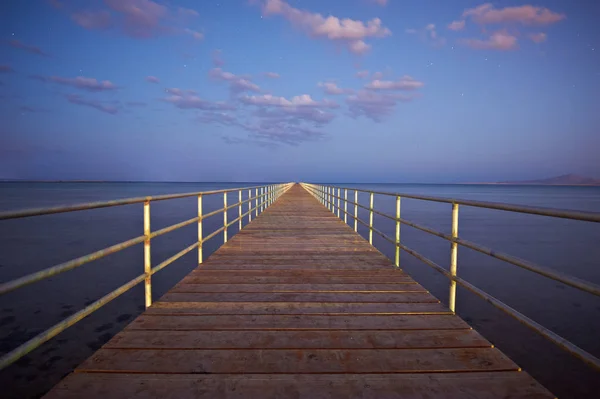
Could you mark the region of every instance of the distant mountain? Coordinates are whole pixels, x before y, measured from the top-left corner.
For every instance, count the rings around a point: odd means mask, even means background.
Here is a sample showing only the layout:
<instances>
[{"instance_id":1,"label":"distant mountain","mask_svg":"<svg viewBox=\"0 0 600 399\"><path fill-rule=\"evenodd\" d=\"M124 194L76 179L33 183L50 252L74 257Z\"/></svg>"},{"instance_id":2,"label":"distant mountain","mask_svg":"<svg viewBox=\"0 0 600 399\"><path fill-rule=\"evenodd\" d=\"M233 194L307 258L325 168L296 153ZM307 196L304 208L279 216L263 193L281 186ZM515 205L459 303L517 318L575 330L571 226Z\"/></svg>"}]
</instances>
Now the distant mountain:
<instances>
[{"instance_id":1,"label":"distant mountain","mask_svg":"<svg viewBox=\"0 0 600 399\"><path fill-rule=\"evenodd\" d=\"M563 175L549 178L536 180L518 181L510 181L500 182L500 184L515 184L558 185L600 185L600 179L596 179L573 174L567 174Z\"/></svg>"}]
</instances>

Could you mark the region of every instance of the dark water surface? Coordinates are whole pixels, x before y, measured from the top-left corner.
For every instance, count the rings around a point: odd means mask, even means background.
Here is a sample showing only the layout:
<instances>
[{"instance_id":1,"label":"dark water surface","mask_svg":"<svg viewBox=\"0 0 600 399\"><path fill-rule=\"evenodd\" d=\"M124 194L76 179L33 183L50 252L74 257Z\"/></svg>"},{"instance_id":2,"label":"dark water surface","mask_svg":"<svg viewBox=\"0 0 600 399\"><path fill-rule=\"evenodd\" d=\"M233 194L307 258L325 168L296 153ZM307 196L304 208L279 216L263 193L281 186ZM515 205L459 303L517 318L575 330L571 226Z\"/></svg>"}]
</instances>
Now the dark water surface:
<instances>
[{"instance_id":1,"label":"dark water surface","mask_svg":"<svg viewBox=\"0 0 600 399\"><path fill-rule=\"evenodd\" d=\"M4 282L54 265L140 235L143 231L142 204L12 220L0 221L0 281ZM459 234L462 238L600 284L600 224L559 219L461 206L459 214ZM458 252L458 272L460 276L595 355L600 357L600 299L460 246ZM143 249L138 245L74 270L0 297L0 352L6 352L143 272ZM597 397L600 390L600 374L476 296L458 287L457 313L559 397ZM19 398L40 396L120 330L144 309L143 286L138 286L53 339L0 373L4 396ZM0 211L172 193L191 192L252 185L234 183L0 183ZM600 187L496 186L472 185L361 185L345 186L385 191L600 212ZM451 205L402 199L402 217L450 234ZM196 197L151 203L151 227L155 230L196 216ZM450 243L404 225L401 230L402 243L448 268ZM448 295L448 283L446 278L408 254L402 253L400 266L446 304ZM154 266L196 241L197 228L194 224L152 240L152 262ZM193 251L152 277L155 300L197 265L197 253ZM395 214L395 197L375 196L375 208L391 215ZM395 233L395 223L375 214L374 226L393 237ZM204 213L223 207L222 194L204 198ZM222 226L223 220L221 213L204 222L205 235ZM394 247L375 234L374 243L386 256L393 257ZM221 234L205 245L205 258L223 242ZM368 205L368 194L359 194L359 203ZM368 211L359 210L360 219L368 221ZM237 202L237 192L228 196L228 203ZM366 238L368 231L359 224L359 232ZM236 211L229 211L229 220L238 216ZM237 231L237 225L230 227L230 236Z\"/></svg>"}]
</instances>

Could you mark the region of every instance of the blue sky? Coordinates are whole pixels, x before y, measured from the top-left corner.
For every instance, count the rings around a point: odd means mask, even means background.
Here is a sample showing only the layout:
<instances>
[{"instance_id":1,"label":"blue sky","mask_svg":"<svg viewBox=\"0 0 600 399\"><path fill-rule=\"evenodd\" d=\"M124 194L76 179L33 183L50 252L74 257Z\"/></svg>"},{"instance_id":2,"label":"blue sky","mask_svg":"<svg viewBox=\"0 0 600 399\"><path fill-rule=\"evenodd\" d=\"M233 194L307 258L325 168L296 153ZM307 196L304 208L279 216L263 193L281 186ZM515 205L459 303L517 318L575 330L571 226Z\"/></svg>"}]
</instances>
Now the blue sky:
<instances>
[{"instance_id":1,"label":"blue sky","mask_svg":"<svg viewBox=\"0 0 600 399\"><path fill-rule=\"evenodd\" d=\"M465 182L528 179L570 173L600 177L600 31L600 3L596 1L541 0L533 3L515 1L419 0L236 0L208 1L174 0L166 2L145 0L6 0L0 6L0 178L184 181L248 181Z\"/></svg>"}]
</instances>

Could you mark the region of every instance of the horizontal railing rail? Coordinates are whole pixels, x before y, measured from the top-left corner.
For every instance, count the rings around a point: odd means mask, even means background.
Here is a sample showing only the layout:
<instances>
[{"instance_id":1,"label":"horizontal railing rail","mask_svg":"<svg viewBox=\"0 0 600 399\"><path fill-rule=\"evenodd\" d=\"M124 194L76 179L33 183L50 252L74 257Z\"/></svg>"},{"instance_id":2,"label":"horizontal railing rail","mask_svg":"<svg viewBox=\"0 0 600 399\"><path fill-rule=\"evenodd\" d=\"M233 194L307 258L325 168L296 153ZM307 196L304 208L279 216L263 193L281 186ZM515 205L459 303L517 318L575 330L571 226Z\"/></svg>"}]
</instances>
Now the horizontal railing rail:
<instances>
[{"instance_id":1,"label":"horizontal railing rail","mask_svg":"<svg viewBox=\"0 0 600 399\"><path fill-rule=\"evenodd\" d=\"M358 189L345 187L301 183L301 185L311 193L326 207L339 217L342 212L346 224L348 216L354 220L354 230L358 232L358 222L369 229L369 243L373 243L373 232L395 246L395 266L400 267L400 250L404 251L428 265L448 278L450 282L448 307L455 313L456 285L460 285L477 295L572 354L600 370L600 359L543 326L472 284L457 276L457 250L460 245L568 285L600 297L600 285L592 283L511 255L496 251L481 245L459 238L458 233L458 215L459 205L561 218L600 223L600 214L596 213L533 207L478 201L460 200ZM452 205L452 226L450 235L435 230L402 218L400 212L401 198L448 203ZM401 223L444 239L451 243L449 271L416 251L402 244L400 238L400 229ZM374 209L374 194L396 197L396 215L393 216ZM373 226L373 214L376 214L396 222L395 240ZM369 194L369 207L358 203L358 192ZM369 210L369 223L358 218L358 208ZM354 192L354 201L348 200L348 191ZM354 205L354 214L348 211L348 204ZM340 204L343 200L343 208Z\"/></svg>"},{"instance_id":2,"label":"horizontal railing rail","mask_svg":"<svg viewBox=\"0 0 600 399\"><path fill-rule=\"evenodd\" d=\"M112 201L96 202L55 207L19 210L0 213L0 220L24 218L45 215L143 203L143 235L119 243L103 249L7 282L0 283L0 296L31 284L65 272L135 245L144 243L144 273L138 276L72 315L63 320L5 354L0 359L0 370L6 367L68 328L140 283L144 282L146 308L152 305L151 276L191 251L198 249L198 264L203 263L203 244L220 233L224 232L224 242L227 242L227 229L238 221L240 231L243 227L243 219L248 216L248 224L252 219L252 213L256 217L266 209L293 185L293 183L267 185L199 192L130 198ZM160 201L197 196L197 216L192 218L155 231L150 230L150 202ZM198 240L153 268L151 262L151 240L157 237L195 223L198 227ZM203 196L223 194L224 207L205 214L203 214ZM203 220L223 212L223 226L205 237L203 234ZM227 205L227 194L238 191L238 202ZM228 222L227 211L238 207L238 217ZM248 199L242 200L242 195L246 190ZM247 204L247 211L243 212L243 204Z\"/></svg>"}]
</instances>

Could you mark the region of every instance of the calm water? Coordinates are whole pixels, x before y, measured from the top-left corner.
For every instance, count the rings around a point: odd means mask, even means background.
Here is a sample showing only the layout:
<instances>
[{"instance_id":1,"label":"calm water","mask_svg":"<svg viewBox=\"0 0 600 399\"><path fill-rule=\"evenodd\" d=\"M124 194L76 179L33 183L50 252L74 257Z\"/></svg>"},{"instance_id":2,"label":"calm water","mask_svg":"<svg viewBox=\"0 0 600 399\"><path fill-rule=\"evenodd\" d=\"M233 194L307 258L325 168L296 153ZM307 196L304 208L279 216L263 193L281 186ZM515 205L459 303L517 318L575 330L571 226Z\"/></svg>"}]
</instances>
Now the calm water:
<instances>
[{"instance_id":1,"label":"calm water","mask_svg":"<svg viewBox=\"0 0 600 399\"><path fill-rule=\"evenodd\" d=\"M124 206L0 222L0 281L6 281L71 259L142 234L142 204ZM463 238L600 284L600 224L580 222L467 207L460 208L459 235ZM459 275L595 355L600 357L600 299L459 246L458 263ZM0 297L0 351L5 352L143 272L143 255L140 245L53 278ZM493 343L557 395L563 397L594 397L600 390L599 374L475 296L458 288L457 312ZM126 325L144 309L142 287L137 287L47 343L0 374L0 381L9 397L34 397L42 394ZM0 211L16 209L161 194L199 191L241 186L227 183L0 183ZM345 186L376 190L600 212L600 187L485 186L481 185L361 185ZM450 233L451 205L403 199L402 218ZM445 267L449 264L449 242L403 225L401 233L402 242ZM194 217L196 213L196 198L153 202L151 224L154 230ZM448 285L446 278L407 254L401 254L401 266L442 301L447 303ZM196 227L192 225L152 240L152 263L157 264L195 241ZM196 253L192 252L153 277L153 295L157 298L196 266ZM394 215L396 199L375 196L375 208ZM390 236L395 234L394 222L375 215L375 226ZM206 197L204 202L205 213L223 206L222 195ZM205 235L222 226L222 215L216 215L205 222ZM393 257L393 246L374 235L374 244L386 255ZM204 249L209 255L223 240L219 234ZM359 203L368 204L368 194L360 194ZM229 194L229 203L237 202L237 194ZM368 220L367 212L359 211L360 219ZM367 238L367 230L359 226L359 233ZM238 229L233 225L229 235Z\"/></svg>"}]
</instances>

